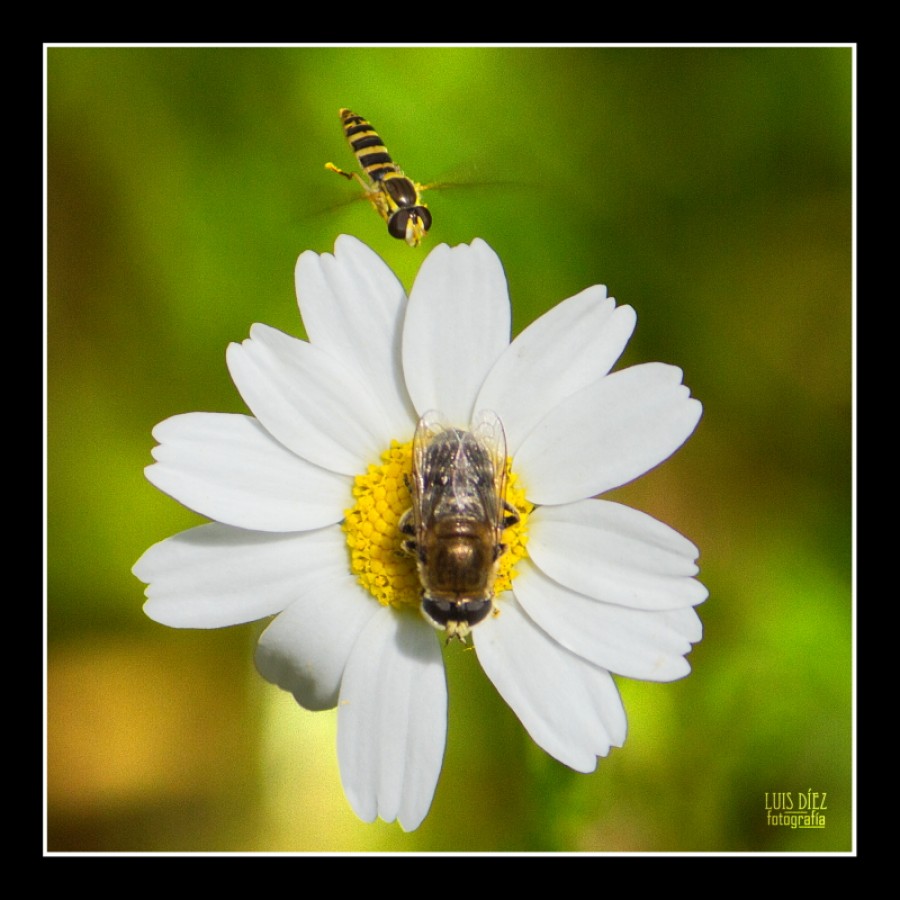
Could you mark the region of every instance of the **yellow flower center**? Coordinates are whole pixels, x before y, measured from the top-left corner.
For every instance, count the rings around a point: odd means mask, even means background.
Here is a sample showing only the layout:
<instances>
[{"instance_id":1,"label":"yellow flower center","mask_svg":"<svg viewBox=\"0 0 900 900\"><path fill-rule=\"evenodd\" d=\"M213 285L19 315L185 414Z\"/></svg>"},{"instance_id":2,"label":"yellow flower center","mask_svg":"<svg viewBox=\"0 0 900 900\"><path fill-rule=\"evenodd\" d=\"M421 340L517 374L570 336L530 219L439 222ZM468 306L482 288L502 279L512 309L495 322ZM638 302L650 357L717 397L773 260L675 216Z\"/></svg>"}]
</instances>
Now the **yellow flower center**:
<instances>
[{"instance_id":1,"label":"yellow flower center","mask_svg":"<svg viewBox=\"0 0 900 900\"><path fill-rule=\"evenodd\" d=\"M406 481L412 474L412 444L392 441L391 446L382 455L380 464L370 465L366 473L356 476L352 491L356 504L347 511L343 525L350 551L351 569L361 585L383 605L419 608L422 590L414 557L403 551L403 543L409 536L402 533L399 527L401 518L411 505L411 497ZM528 502L508 459L505 499L519 513L519 521L504 531L502 540L507 547L499 562L495 586L495 595L510 590L516 563L526 556L527 519L534 506Z\"/></svg>"}]
</instances>

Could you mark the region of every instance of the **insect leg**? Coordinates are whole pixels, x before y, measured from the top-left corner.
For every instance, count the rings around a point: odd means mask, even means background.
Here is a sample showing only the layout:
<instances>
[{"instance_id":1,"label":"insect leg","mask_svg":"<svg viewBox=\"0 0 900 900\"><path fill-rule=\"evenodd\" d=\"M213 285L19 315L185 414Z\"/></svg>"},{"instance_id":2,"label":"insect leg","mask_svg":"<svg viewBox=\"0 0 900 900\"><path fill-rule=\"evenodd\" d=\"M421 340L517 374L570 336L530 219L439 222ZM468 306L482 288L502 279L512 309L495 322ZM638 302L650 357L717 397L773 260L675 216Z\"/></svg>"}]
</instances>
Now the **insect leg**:
<instances>
[{"instance_id":1,"label":"insect leg","mask_svg":"<svg viewBox=\"0 0 900 900\"><path fill-rule=\"evenodd\" d=\"M513 526L520 521L520 516L517 510L509 502L504 500L503 502L504 512L502 523L502 529L504 530Z\"/></svg>"},{"instance_id":2,"label":"insect leg","mask_svg":"<svg viewBox=\"0 0 900 900\"><path fill-rule=\"evenodd\" d=\"M418 545L416 539L416 529L413 514L413 510L409 509L401 516L398 529L400 533L407 536L401 542L401 548L399 552L401 556L406 555L418 557Z\"/></svg>"},{"instance_id":3,"label":"insect leg","mask_svg":"<svg viewBox=\"0 0 900 900\"><path fill-rule=\"evenodd\" d=\"M336 173L350 180L355 180L365 189L367 193L371 191L371 186L365 182L359 174L355 172L349 173L340 169L331 162L325 164L326 170Z\"/></svg>"}]
</instances>

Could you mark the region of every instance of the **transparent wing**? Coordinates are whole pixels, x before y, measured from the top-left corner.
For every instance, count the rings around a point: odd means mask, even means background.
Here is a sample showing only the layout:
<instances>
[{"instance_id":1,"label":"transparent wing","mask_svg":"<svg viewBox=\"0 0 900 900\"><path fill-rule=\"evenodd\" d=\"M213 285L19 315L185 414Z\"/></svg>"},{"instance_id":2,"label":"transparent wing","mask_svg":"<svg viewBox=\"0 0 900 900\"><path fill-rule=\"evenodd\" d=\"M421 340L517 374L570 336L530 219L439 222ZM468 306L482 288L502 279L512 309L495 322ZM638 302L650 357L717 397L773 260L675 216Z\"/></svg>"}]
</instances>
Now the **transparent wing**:
<instances>
[{"instance_id":1,"label":"transparent wing","mask_svg":"<svg viewBox=\"0 0 900 900\"><path fill-rule=\"evenodd\" d=\"M502 423L497 414L489 410L481 410L473 419L470 435L487 459L485 480L479 482L479 495L491 522L500 534L504 517L507 450L506 438Z\"/></svg>"},{"instance_id":2,"label":"transparent wing","mask_svg":"<svg viewBox=\"0 0 900 900\"><path fill-rule=\"evenodd\" d=\"M417 425L413 440L413 513L418 535L433 522L447 488L453 461L453 446L457 431L447 424L444 415L434 409L423 414Z\"/></svg>"}]
</instances>

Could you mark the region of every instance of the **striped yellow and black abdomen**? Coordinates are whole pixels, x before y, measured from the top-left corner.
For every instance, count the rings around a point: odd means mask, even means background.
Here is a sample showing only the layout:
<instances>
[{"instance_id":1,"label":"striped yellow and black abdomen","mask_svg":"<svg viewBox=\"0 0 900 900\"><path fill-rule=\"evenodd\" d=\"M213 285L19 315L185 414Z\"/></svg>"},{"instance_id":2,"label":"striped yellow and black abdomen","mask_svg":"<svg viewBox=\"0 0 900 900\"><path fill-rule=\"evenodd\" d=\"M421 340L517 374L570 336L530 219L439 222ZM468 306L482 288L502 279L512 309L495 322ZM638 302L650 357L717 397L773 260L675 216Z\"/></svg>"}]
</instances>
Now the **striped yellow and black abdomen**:
<instances>
[{"instance_id":1,"label":"striped yellow and black abdomen","mask_svg":"<svg viewBox=\"0 0 900 900\"><path fill-rule=\"evenodd\" d=\"M400 174L399 167L394 163L381 138L368 121L347 108L339 110L345 136L360 166L372 181L381 181L390 173Z\"/></svg>"}]
</instances>

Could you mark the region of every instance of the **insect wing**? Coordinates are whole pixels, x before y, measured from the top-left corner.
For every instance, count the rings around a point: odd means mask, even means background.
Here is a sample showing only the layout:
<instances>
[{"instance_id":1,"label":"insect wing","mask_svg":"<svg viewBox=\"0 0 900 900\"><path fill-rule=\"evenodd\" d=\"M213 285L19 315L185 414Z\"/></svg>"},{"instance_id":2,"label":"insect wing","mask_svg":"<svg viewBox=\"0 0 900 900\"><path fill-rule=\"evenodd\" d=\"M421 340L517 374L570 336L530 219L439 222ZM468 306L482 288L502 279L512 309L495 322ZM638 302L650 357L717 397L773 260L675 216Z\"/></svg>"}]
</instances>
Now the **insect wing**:
<instances>
[{"instance_id":1,"label":"insect wing","mask_svg":"<svg viewBox=\"0 0 900 900\"><path fill-rule=\"evenodd\" d=\"M423 531L434 521L436 513L441 504L441 498L446 492L452 462L456 431L444 422L439 412L429 411L420 418L413 440L413 512L417 535L421 539Z\"/></svg>"},{"instance_id":2,"label":"insect wing","mask_svg":"<svg viewBox=\"0 0 900 900\"><path fill-rule=\"evenodd\" d=\"M419 535L438 519L447 516L467 517L490 523L500 534L503 518L506 460L506 441L502 425L495 413L484 411L477 417L470 431L460 430L446 424L439 413L432 411L423 415L417 427L413 442L413 505L416 528Z\"/></svg>"},{"instance_id":3,"label":"insect wing","mask_svg":"<svg viewBox=\"0 0 900 900\"><path fill-rule=\"evenodd\" d=\"M490 522L496 527L499 540L504 516L507 448L505 432L498 416L490 410L483 410L473 420L470 437L477 444L487 461L484 466L488 471L483 479L476 482L481 499Z\"/></svg>"}]
</instances>

